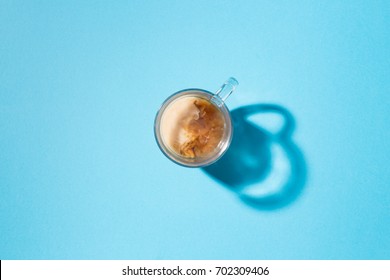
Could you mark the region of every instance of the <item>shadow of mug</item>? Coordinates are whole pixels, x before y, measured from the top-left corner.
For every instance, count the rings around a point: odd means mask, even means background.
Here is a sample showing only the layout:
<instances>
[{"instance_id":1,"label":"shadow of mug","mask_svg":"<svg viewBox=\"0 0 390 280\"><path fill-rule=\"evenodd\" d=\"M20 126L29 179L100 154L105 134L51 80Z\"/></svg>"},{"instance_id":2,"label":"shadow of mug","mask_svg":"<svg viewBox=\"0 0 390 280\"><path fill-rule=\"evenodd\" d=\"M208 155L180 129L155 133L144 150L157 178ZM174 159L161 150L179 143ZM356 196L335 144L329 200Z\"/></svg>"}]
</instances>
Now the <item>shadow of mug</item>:
<instances>
[{"instance_id":1,"label":"shadow of mug","mask_svg":"<svg viewBox=\"0 0 390 280\"><path fill-rule=\"evenodd\" d=\"M240 199L247 204L259 210L272 210L286 206L296 199L302 191L306 180L306 165L302 154L291 138L295 125L294 116L286 109L276 104L256 104L241 107L231 111L234 130L232 142L227 152L215 163L202 169L205 173L237 194ZM272 132L248 120L252 116L261 113L271 113L279 115L283 118L283 125L278 132Z\"/></svg>"}]
</instances>

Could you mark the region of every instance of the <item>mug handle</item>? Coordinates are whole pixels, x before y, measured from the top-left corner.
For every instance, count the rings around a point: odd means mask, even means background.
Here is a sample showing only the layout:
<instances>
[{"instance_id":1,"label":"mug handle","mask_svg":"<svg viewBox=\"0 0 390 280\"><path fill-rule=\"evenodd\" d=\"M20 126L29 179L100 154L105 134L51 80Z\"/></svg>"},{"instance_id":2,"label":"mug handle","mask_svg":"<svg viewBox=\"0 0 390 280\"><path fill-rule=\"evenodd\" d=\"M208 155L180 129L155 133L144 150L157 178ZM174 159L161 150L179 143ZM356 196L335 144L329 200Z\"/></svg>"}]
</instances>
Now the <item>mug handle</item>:
<instances>
[{"instance_id":1,"label":"mug handle","mask_svg":"<svg viewBox=\"0 0 390 280\"><path fill-rule=\"evenodd\" d=\"M277 134L278 136L285 137L289 137L294 130L295 126L295 122L293 117L291 113L286 109L278 105L274 104L255 104L246 106L233 110L232 113L235 115L246 118L254 114L263 113L276 113L282 115L283 119L284 119L284 123L281 129Z\"/></svg>"},{"instance_id":2,"label":"mug handle","mask_svg":"<svg viewBox=\"0 0 390 280\"><path fill-rule=\"evenodd\" d=\"M223 106L224 103L227 98L228 98L238 85L239 84L237 80L235 78L231 77L216 91L216 92L211 99L211 101L217 105L219 107Z\"/></svg>"}]
</instances>

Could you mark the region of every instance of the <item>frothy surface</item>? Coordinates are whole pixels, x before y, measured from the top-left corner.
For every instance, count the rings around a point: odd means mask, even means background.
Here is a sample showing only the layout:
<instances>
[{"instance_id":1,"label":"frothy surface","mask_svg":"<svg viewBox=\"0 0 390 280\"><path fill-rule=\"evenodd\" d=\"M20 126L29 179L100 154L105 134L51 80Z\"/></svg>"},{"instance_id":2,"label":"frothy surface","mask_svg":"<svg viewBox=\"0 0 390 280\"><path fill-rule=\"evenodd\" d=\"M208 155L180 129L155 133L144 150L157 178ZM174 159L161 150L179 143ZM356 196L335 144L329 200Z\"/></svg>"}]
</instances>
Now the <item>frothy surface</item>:
<instances>
[{"instance_id":1,"label":"frothy surface","mask_svg":"<svg viewBox=\"0 0 390 280\"><path fill-rule=\"evenodd\" d=\"M206 157L213 155L224 135L225 122L224 117L217 107L205 99L198 97L190 96L179 98L171 103L165 110L162 117L160 126L162 138L166 146L178 154L187 158Z\"/></svg>"}]
</instances>

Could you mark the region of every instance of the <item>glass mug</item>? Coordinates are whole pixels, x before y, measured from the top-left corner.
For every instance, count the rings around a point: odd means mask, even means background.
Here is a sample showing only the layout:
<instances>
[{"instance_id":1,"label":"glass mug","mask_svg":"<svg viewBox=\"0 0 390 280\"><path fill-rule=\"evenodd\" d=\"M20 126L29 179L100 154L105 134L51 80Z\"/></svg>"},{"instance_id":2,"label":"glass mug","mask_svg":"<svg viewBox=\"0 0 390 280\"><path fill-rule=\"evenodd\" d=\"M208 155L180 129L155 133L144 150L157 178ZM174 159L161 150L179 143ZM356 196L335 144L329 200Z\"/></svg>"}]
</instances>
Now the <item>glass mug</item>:
<instances>
[{"instance_id":1,"label":"glass mug","mask_svg":"<svg viewBox=\"0 0 390 280\"><path fill-rule=\"evenodd\" d=\"M160 149L169 159L178 164L187 167L203 167L211 164L218 160L226 151L231 143L233 131L231 117L228 109L225 104L225 101L235 89L239 83L236 79L231 77L226 81L216 93L212 93L206 90L194 88L182 90L175 93L166 99L157 113L155 120L154 127L155 138Z\"/></svg>"}]
</instances>

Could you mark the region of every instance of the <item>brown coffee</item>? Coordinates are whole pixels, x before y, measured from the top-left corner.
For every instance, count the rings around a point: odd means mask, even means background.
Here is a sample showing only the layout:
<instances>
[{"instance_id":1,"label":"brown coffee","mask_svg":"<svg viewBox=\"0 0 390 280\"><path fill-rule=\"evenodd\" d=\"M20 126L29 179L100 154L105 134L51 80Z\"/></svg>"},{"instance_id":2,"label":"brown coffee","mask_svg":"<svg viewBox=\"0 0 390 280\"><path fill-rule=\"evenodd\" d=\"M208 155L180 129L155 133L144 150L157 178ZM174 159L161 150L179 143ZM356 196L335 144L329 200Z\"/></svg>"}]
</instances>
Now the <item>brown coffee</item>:
<instances>
[{"instance_id":1,"label":"brown coffee","mask_svg":"<svg viewBox=\"0 0 390 280\"><path fill-rule=\"evenodd\" d=\"M219 108L204 98L192 96L188 96L177 99L173 102L166 109L161 121L161 134L167 146L179 155L187 158L208 157L218 151L218 146L224 136L225 126L225 119Z\"/></svg>"}]
</instances>

